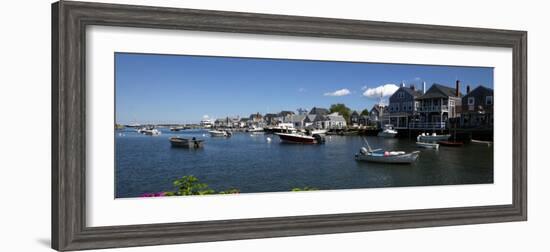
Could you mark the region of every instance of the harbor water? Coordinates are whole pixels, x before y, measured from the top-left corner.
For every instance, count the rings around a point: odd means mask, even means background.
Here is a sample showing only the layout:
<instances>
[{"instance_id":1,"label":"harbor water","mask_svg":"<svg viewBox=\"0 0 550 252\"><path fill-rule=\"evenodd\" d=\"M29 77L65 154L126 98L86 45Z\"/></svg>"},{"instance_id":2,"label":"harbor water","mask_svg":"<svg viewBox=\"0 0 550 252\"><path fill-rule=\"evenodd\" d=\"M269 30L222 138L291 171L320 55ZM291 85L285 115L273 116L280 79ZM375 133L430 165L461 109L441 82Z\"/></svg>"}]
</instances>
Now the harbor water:
<instances>
[{"instance_id":1,"label":"harbor water","mask_svg":"<svg viewBox=\"0 0 550 252\"><path fill-rule=\"evenodd\" d=\"M381 148L386 150L421 151L420 156L416 163L409 165L383 164L355 161L354 156L365 143L361 136L327 136L325 144L311 145L289 144L281 143L276 135L235 132L232 137L210 137L206 130L186 130L175 132L163 128L161 136L148 136L140 134L131 129L115 131L116 157L116 190L115 194L117 198L138 197L146 193L151 193L174 190L172 182L182 176L193 175L212 189L219 191L236 188L242 193L290 191L294 188L308 187L324 190L392 187L471 184L493 183L493 147L485 144L466 144L461 147L442 147L438 150L416 148L415 139L405 139L374 137L366 137L372 148ZM204 148L196 149L172 148L168 139L173 136L204 139Z\"/></svg>"}]
</instances>

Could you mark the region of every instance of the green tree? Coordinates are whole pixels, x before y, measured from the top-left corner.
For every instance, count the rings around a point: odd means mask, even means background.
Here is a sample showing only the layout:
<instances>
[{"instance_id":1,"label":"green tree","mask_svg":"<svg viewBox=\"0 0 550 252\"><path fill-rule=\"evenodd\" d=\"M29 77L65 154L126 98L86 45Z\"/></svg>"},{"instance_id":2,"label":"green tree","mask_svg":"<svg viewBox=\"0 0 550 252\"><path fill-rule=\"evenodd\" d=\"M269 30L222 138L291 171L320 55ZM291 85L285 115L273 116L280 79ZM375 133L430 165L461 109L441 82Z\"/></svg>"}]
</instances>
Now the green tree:
<instances>
[{"instance_id":1,"label":"green tree","mask_svg":"<svg viewBox=\"0 0 550 252\"><path fill-rule=\"evenodd\" d=\"M332 104L330 108L330 112L332 113L337 112L344 117L347 123L350 123L351 109L341 103L337 103L339 104Z\"/></svg>"},{"instance_id":2,"label":"green tree","mask_svg":"<svg viewBox=\"0 0 550 252\"><path fill-rule=\"evenodd\" d=\"M364 111L363 109L360 115L365 116L369 116L370 113L368 109L364 109Z\"/></svg>"}]
</instances>

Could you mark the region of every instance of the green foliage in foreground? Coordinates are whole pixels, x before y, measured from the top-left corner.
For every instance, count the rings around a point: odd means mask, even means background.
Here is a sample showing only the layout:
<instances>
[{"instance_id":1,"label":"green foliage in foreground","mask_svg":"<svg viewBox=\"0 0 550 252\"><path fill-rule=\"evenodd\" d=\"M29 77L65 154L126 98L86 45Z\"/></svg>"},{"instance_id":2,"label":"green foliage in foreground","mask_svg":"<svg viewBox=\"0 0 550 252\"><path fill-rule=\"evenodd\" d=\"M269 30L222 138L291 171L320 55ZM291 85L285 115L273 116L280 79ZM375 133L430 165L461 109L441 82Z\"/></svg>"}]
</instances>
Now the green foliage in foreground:
<instances>
[{"instance_id":1,"label":"green foliage in foreground","mask_svg":"<svg viewBox=\"0 0 550 252\"><path fill-rule=\"evenodd\" d=\"M187 195L202 195L215 194L215 191L209 188L207 184L199 182L198 178L195 177L191 175L189 176L184 176L174 181L173 185L178 189L172 194L176 196Z\"/></svg>"},{"instance_id":2,"label":"green foliage in foreground","mask_svg":"<svg viewBox=\"0 0 550 252\"><path fill-rule=\"evenodd\" d=\"M222 194L236 194L240 193L240 190L236 188L232 188L225 190L217 192L204 183L200 183L198 178L192 175L187 175L189 176L184 176L172 182L176 190L157 193L146 193L141 196L144 197L151 197L174 196L201 195ZM319 189L312 187L305 187L301 188L297 187L292 189L293 192L300 191L314 191Z\"/></svg>"}]
</instances>

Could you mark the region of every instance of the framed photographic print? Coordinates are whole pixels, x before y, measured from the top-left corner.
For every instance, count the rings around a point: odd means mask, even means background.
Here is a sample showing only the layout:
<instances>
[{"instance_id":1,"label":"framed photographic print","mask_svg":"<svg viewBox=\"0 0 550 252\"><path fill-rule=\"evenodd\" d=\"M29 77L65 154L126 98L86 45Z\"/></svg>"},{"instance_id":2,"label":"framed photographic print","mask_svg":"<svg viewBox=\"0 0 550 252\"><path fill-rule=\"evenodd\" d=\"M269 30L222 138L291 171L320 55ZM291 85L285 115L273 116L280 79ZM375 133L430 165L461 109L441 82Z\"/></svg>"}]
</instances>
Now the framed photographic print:
<instances>
[{"instance_id":1,"label":"framed photographic print","mask_svg":"<svg viewBox=\"0 0 550 252\"><path fill-rule=\"evenodd\" d=\"M58 251L335 233L527 220L527 100L526 31L516 31L199 10L62 1L52 4L52 247Z\"/></svg>"}]
</instances>

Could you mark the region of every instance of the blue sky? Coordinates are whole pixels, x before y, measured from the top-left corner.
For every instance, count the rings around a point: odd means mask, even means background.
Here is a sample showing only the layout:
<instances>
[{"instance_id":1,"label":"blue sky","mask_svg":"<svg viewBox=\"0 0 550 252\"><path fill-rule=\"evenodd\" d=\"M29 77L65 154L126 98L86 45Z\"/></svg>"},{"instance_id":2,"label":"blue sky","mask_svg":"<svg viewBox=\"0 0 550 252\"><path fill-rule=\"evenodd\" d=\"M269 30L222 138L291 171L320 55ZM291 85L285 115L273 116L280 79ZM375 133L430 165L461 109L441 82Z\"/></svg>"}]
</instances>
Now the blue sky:
<instances>
[{"instance_id":1,"label":"blue sky","mask_svg":"<svg viewBox=\"0 0 550 252\"><path fill-rule=\"evenodd\" d=\"M493 89L493 69L484 67L465 67L345 62L297 60L242 58L119 53L115 53L116 123L197 123L206 115L213 119L228 116L248 116L253 113L274 113L283 110L310 109L314 106L328 108L333 103L343 103L352 109L360 111L377 103L379 98L364 96L365 90L388 84L400 85L403 81L407 86L416 85L417 90L422 88L422 81L426 81L428 89L434 82L454 87L456 78L461 80L463 94L467 84L474 88L480 84Z\"/></svg>"}]
</instances>

